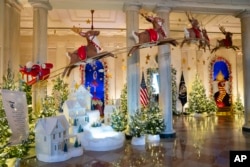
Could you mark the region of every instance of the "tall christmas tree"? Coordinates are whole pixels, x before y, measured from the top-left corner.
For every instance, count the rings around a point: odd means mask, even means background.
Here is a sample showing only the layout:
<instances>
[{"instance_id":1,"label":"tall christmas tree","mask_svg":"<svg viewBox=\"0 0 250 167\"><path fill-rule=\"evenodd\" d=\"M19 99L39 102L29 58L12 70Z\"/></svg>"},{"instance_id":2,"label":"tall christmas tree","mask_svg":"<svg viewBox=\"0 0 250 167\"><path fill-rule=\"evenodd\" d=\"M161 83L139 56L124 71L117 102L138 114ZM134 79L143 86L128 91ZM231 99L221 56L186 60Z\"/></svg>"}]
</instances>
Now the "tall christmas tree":
<instances>
[{"instance_id":1,"label":"tall christmas tree","mask_svg":"<svg viewBox=\"0 0 250 167\"><path fill-rule=\"evenodd\" d=\"M42 108L39 116L40 118L47 117L55 116L58 112L63 112L62 110L62 106L65 101L67 100L69 93L68 84L67 84L59 77L55 80L53 80L54 85L53 86L52 91L52 95L47 95L42 101Z\"/></svg>"},{"instance_id":2,"label":"tall christmas tree","mask_svg":"<svg viewBox=\"0 0 250 167\"><path fill-rule=\"evenodd\" d=\"M196 75L195 80L192 85L192 90L189 95L189 101L188 99L189 105L188 111L194 113L212 112L215 112L217 109L216 105L214 101L206 97L205 89L198 75Z\"/></svg>"},{"instance_id":3,"label":"tall christmas tree","mask_svg":"<svg viewBox=\"0 0 250 167\"><path fill-rule=\"evenodd\" d=\"M11 134L12 133L9 127L5 112L2 101L2 95L0 98L0 137L0 165L1 167L5 167L9 166L6 163L7 159L16 158L20 158L28 154L28 152L31 146L34 142L33 124L34 120L32 114L32 108L30 107L28 108L29 114L29 131L29 135L28 139L21 144L15 145L9 145L8 141ZM3 83L1 83L0 89L1 89L14 90L12 91L18 90L18 86L16 82L15 81L15 75L10 68L9 69L8 67L6 76L3 76ZM19 90L23 91L27 91L26 92L27 101L28 105L31 104L32 99L31 98L31 88L23 83L20 82L19 86Z\"/></svg>"},{"instance_id":4,"label":"tall christmas tree","mask_svg":"<svg viewBox=\"0 0 250 167\"><path fill-rule=\"evenodd\" d=\"M121 94L120 101L121 99L121 104L119 108L114 111L111 116L111 127L116 131L122 132L123 131L127 130L127 85L125 84Z\"/></svg>"}]
</instances>

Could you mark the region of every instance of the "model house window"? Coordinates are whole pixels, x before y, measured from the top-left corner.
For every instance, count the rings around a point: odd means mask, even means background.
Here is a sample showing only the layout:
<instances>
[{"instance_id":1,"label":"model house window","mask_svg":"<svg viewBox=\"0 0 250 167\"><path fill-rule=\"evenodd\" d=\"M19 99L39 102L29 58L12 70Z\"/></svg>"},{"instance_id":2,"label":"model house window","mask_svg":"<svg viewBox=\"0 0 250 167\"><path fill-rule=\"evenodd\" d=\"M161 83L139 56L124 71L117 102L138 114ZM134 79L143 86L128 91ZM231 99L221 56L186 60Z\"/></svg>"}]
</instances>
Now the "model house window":
<instances>
[{"instance_id":1,"label":"model house window","mask_svg":"<svg viewBox=\"0 0 250 167\"><path fill-rule=\"evenodd\" d=\"M64 131L63 134L66 135L66 131Z\"/></svg>"},{"instance_id":2,"label":"model house window","mask_svg":"<svg viewBox=\"0 0 250 167\"><path fill-rule=\"evenodd\" d=\"M57 149L55 144L55 151Z\"/></svg>"},{"instance_id":3,"label":"model house window","mask_svg":"<svg viewBox=\"0 0 250 167\"><path fill-rule=\"evenodd\" d=\"M58 128L58 125L56 125L56 128Z\"/></svg>"},{"instance_id":4,"label":"model house window","mask_svg":"<svg viewBox=\"0 0 250 167\"><path fill-rule=\"evenodd\" d=\"M61 132L59 132L59 138L61 138Z\"/></svg>"},{"instance_id":5,"label":"model house window","mask_svg":"<svg viewBox=\"0 0 250 167\"><path fill-rule=\"evenodd\" d=\"M55 134L53 134L53 139L55 139Z\"/></svg>"},{"instance_id":6,"label":"model house window","mask_svg":"<svg viewBox=\"0 0 250 167\"><path fill-rule=\"evenodd\" d=\"M44 142L46 142L46 136L44 136Z\"/></svg>"}]
</instances>

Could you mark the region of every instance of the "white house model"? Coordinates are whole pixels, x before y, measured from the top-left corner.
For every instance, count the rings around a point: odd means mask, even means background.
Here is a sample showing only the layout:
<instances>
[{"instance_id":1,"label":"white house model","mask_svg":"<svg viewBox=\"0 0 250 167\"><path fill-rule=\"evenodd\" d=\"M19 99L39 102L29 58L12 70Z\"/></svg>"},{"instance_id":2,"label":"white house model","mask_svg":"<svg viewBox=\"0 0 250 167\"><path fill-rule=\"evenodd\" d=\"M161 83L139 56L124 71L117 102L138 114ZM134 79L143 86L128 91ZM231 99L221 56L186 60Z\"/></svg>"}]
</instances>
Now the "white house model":
<instances>
[{"instance_id":1,"label":"white house model","mask_svg":"<svg viewBox=\"0 0 250 167\"><path fill-rule=\"evenodd\" d=\"M58 115L60 116L42 118L37 121L35 128L35 135L36 149L36 153L38 160L46 162L55 162L64 161L69 159L73 157L79 156L83 154L83 149L80 147L73 147L71 142L70 144L70 138L75 138L75 141L78 140L75 135L69 135L69 124L64 115Z\"/></svg>"},{"instance_id":2,"label":"white house model","mask_svg":"<svg viewBox=\"0 0 250 167\"><path fill-rule=\"evenodd\" d=\"M91 101L92 97L91 93L87 90L85 89L83 85L81 85L76 91L71 93L69 96L68 101L67 99L63 105L63 108L64 114L69 122L74 126L72 127L71 127L74 134L75 134L79 133L79 129L87 122L89 122L89 118L87 114L86 110L90 111L91 107Z\"/></svg>"}]
</instances>

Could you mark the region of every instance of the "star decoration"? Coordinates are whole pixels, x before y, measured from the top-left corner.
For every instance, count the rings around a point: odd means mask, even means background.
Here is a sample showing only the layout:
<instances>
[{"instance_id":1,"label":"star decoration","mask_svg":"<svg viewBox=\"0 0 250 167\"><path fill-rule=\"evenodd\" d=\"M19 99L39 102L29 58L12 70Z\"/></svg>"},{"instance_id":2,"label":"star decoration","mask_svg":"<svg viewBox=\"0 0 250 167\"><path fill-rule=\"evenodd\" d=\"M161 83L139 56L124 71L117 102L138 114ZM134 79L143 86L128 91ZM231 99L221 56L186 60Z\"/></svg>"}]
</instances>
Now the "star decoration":
<instances>
[{"instance_id":1,"label":"star decoration","mask_svg":"<svg viewBox=\"0 0 250 167\"><path fill-rule=\"evenodd\" d=\"M79 87L79 84L75 83L74 87L76 91Z\"/></svg>"},{"instance_id":2,"label":"star decoration","mask_svg":"<svg viewBox=\"0 0 250 167\"><path fill-rule=\"evenodd\" d=\"M90 19L87 19L86 22L88 24L90 24Z\"/></svg>"}]
</instances>

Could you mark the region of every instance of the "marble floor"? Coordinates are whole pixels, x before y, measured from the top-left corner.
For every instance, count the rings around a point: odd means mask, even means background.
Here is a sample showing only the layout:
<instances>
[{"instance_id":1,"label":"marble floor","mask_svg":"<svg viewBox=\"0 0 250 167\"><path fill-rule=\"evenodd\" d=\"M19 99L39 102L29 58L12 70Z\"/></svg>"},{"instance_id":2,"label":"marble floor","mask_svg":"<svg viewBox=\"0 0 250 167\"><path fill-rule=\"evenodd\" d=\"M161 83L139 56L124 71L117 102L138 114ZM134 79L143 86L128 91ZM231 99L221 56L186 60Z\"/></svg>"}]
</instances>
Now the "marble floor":
<instances>
[{"instance_id":1,"label":"marble floor","mask_svg":"<svg viewBox=\"0 0 250 167\"><path fill-rule=\"evenodd\" d=\"M150 144L148 143L144 146L135 146L131 145L131 140L126 140L124 147L116 150L99 152L91 151L84 151L83 155L79 157L73 158L64 162L50 163L39 162L36 158L27 159L21 161L21 167L229 167L229 150L250 150L250 132L243 132L242 127L244 120L243 115L235 114L230 115L217 115L205 117L197 117L181 115L182 116L173 116L173 126L177 137L165 139L160 139L160 143L156 144Z\"/></svg>"}]
</instances>

